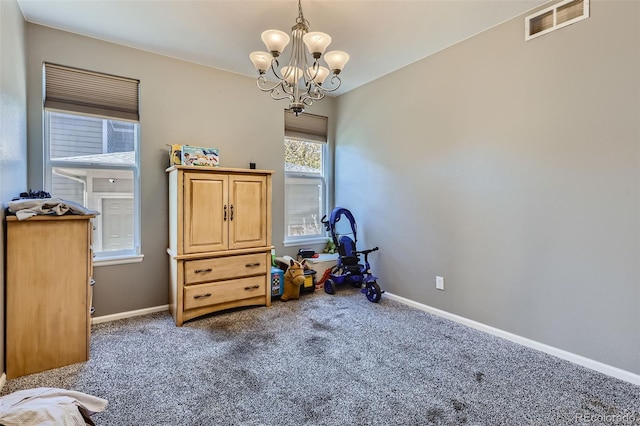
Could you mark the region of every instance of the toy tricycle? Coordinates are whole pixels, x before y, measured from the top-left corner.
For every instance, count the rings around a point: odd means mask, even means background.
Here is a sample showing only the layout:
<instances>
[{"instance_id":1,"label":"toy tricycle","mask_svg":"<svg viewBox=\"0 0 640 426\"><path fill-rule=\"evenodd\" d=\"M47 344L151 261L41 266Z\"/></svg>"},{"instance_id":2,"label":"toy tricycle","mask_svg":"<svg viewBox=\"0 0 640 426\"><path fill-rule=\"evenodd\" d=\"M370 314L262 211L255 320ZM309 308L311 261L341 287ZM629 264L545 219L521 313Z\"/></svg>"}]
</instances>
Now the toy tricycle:
<instances>
[{"instance_id":1,"label":"toy tricycle","mask_svg":"<svg viewBox=\"0 0 640 426\"><path fill-rule=\"evenodd\" d=\"M372 275L368 257L370 253L378 250L378 247L360 251L356 250L357 232L357 228L355 220L351 212L347 208L335 207L331 214L329 220L323 217L322 222L330 233L334 242L337 247L339 255L336 266L333 267L324 281L324 289L327 294L334 294L336 291L336 286L346 283L358 288L361 288L361 292L365 294L368 300L375 303L379 301L383 292L377 283L378 278ZM350 224L351 231L349 234L353 235L353 239L347 234L340 235L336 231L336 224L342 217L346 217ZM364 264L360 263L360 254L364 255Z\"/></svg>"}]
</instances>

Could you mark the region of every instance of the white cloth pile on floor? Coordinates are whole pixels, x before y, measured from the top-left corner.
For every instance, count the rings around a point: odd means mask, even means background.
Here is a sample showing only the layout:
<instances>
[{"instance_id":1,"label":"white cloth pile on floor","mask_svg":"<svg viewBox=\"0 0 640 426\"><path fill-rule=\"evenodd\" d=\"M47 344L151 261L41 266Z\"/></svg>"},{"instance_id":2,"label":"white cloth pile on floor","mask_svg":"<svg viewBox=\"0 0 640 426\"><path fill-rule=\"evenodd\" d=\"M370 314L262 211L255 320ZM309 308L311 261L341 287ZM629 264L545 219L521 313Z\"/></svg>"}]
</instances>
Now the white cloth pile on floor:
<instances>
[{"instance_id":1,"label":"white cloth pile on floor","mask_svg":"<svg viewBox=\"0 0 640 426\"><path fill-rule=\"evenodd\" d=\"M94 425L89 416L104 410L108 402L107 400L79 392L56 388L41 387L14 392L0 398L0 424L7 426L27 425L76 426Z\"/></svg>"}]
</instances>

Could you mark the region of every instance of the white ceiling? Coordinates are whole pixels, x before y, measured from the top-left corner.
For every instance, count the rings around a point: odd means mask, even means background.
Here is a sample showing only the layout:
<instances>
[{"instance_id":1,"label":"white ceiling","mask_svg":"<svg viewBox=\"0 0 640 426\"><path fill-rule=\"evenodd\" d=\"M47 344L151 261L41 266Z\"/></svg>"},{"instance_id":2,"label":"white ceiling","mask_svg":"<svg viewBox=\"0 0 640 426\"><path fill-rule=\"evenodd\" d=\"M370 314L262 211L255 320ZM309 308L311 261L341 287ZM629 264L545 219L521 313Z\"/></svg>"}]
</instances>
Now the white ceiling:
<instances>
[{"instance_id":1,"label":"white ceiling","mask_svg":"<svg viewBox=\"0 0 640 426\"><path fill-rule=\"evenodd\" d=\"M17 0L27 21L76 33L249 76L258 76L247 56L253 50L266 50L260 38L261 31L273 28L289 32L298 13L296 0L208 0ZM320 31L331 34L333 41L328 50L345 50L352 57L341 75L343 83L337 94L343 93L432 54L544 3L547 0L369 0L302 0L303 15L310 23L310 31ZM288 47L283 58L288 60Z\"/></svg>"}]
</instances>

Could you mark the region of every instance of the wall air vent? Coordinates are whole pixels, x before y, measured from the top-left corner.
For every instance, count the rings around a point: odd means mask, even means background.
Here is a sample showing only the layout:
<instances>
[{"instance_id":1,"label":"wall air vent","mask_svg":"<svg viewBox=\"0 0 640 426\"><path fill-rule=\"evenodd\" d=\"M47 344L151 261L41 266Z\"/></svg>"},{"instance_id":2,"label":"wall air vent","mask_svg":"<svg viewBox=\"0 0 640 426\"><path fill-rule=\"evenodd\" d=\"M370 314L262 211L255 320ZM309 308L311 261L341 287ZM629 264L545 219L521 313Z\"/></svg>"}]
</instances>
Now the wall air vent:
<instances>
[{"instance_id":1,"label":"wall air vent","mask_svg":"<svg viewBox=\"0 0 640 426\"><path fill-rule=\"evenodd\" d=\"M574 23L589 17L589 0L565 0L552 6L525 17L525 41L539 36Z\"/></svg>"}]
</instances>

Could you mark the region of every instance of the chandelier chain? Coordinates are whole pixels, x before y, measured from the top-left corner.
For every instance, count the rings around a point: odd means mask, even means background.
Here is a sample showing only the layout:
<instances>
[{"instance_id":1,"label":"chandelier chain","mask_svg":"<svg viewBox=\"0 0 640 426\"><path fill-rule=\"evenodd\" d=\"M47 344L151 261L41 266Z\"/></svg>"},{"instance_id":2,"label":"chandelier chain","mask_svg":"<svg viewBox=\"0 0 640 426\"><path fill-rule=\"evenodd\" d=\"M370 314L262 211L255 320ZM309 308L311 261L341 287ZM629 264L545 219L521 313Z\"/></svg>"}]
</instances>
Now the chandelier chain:
<instances>
[{"instance_id":1,"label":"chandelier chain","mask_svg":"<svg viewBox=\"0 0 640 426\"><path fill-rule=\"evenodd\" d=\"M309 21L304 18L301 4L301 0L298 0L298 16L296 20L296 23L305 25L308 28L310 26Z\"/></svg>"}]
</instances>

